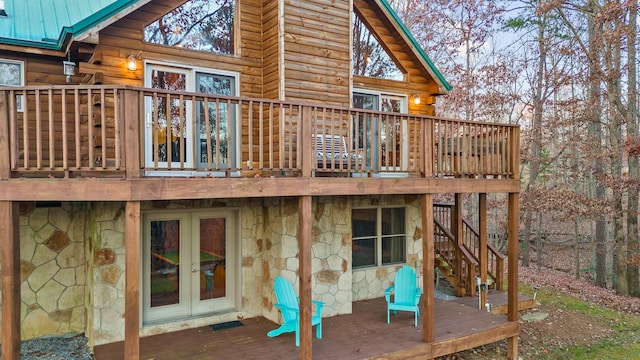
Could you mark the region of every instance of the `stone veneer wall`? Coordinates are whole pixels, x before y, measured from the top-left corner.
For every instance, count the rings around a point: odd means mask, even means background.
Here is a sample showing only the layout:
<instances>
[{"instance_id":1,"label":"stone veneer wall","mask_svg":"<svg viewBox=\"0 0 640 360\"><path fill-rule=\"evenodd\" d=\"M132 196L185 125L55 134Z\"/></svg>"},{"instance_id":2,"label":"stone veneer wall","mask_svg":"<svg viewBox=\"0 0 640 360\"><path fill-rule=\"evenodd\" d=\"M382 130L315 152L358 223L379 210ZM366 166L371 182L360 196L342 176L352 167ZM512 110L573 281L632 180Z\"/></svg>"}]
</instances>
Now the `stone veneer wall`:
<instances>
[{"instance_id":1,"label":"stone veneer wall","mask_svg":"<svg viewBox=\"0 0 640 360\"><path fill-rule=\"evenodd\" d=\"M20 236L21 306L21 336L23 340L49 335L60 335L85 331L85 295L86 274L84 241L86 205L81 203L48 204L52 207L35 207L35 203L21 203L19 216Z\"/></svg>"},{"instance_id":2,"label":"stone veneer wall","mask_svg":"<svg viewBox=\"0 0 640 360\"><path fill-rule=\"evenodd\" d=\"M407 254L406 263L415 268L417 261L422 259L422 219L417 196L390 196L382 195L378 197L353 197L352 207L383 206L406 206L406 244ZM395 277L395 273L403 264L393 265L360 269L353 270L352 290L353 294L353 301L375 298L384 296L384 291L393 281Z\"/></svg>"},{"instance_id":3,"label":"stone veneer wall","mask_svg":"<svg viewBox=\"0 0 640 360\"><path fill-rule=\"evenodd\" d=\"M124 294L125 290L124 277L125 270L124 232L124 203L99 203L93 205L94 214L92 227L94 236L91 240L93 252L93 260L92 275L95 282L93 288L93 315L90 341L95 345L124 340ZM231 208L238 209L240 225L239 229L241 241L237 249L242 252L239 257L242 298L238 300L238 306L241 310L199 318L141 327L141 335L145 336L239 319L245 317L261 316L262 308L261 294L263 281L262 252L265 246L262 237L263 208L261 199L249 199L220 201L202 200L146 202L142 204L142 210L160 209L175 210L183 209L190 210L209 208Z\"/></svg>"},{"instance_id":4,"label":"stone veneer wall","mask_svg":"<svg viewBox=\"0 0 640 360\"><path fill-rule=\"evenodd\" d=\"M125 224L125 204L121 202L100 202L90 204L88 213L87 230L88 257L91 279L88 304L89 314L87 334L91 344L95 345L124 340L125 270L125 246L124 242Z\"/></svg>"},{"instance_id":5,"label":"stone veneer wall","mask_svg":"<svg viewBox=\"0 0 640 360\"><path fill-rule=\"evenodd\" d=\"M325 302L323 316L332 316L351 312L351 241L350 206L346 197L323 197L313 199L312 209L314 216L312 227L312 275L313 299ZM273 280L277 276L282 276L293 284L299 294L298 272L299 268L298 245L298 202L296 197L288 199L269 199L265 201L266 212L265 231L268 250L265 254L265 278L263 290L264 316L276 322L280 322L280 312L273 304L277 302L273 290Z\"/></svg>"}]
</instances>

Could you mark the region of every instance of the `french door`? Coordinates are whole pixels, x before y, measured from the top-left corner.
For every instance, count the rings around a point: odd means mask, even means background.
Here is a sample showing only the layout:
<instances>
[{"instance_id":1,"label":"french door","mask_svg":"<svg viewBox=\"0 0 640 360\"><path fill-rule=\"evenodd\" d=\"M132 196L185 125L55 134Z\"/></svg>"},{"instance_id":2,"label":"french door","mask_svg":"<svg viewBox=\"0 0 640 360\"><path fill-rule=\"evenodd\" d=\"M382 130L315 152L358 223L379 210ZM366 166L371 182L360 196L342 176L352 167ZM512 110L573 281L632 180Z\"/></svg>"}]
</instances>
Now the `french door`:
<instances>
[{"instance_id":1,"label":"french door","mask_svg":"<svg viewBox=\"0 0 640 360\"><path fill-rule=\"evenodd\" d=\"M200 316L210 313L233 309L235 305L235 230L236 220L234 211L207 210L207 211L173 212L152 212L144 214L143 241L143 300L143 319L145 323Z\"/></svg>"},{"instance_id":2,"label":"french door","mask_svg":"<svg viewBox=\"0 0 640 360\"><path fill-rule=\"evenodd\" d=\"M406 119L400 120L396 117L381 117L363 113L354 119L352 126L353 146L356 150L364 155L364 162L367 168L386 170L406 170L407 166L408 138L407 140L408 127ZM353 92L352 97L353 107L368 110L377 110L386 112L407 113L406 97L379 93L369 93L364 92Z\"/></svg>"},{"instance_id":3,"label":"french door","mask_svg":"<svg viewBox=\"0 0 640 360\"><path fill-rule=\"evenodd\" d=\"M145 156L145 166L155 167L157 154L157 168L167 168L170 163L171 168L197 168L202 169L227 168L237 163L237 149L238 123L236 119L236 105L224 102L208 101L192 101L187 95L181 100L174 96L169 99L163 93L155 98L148 96L145 100L146 107ZM216 71L204 69L200 70L155 64L146 64L145 86L155 89L230 96L237 96L237 75L232 73L220 73Z\"/></svg>"},{"instance_id":4,"label":"french door","mask_svg":"<svg viewBox=\"0 0 640 360\"><path fill-rule=\"evenodd\" d=\"M145 162L147 167L153 167L157 160L158 168L167 168L170 162L171 168L193 167L193 132L191 119L192 115L192 108L191 101L185 99L181 101L177 98L168 98L161 93L157 98L148 97L145 99L146 105L146 123L145 142L146 146L145 153ZM146 69L146 86L155 89L185 92L193 88L190 70L173 67L154 65L149 65Z\"/></svg>"}]
</instances>

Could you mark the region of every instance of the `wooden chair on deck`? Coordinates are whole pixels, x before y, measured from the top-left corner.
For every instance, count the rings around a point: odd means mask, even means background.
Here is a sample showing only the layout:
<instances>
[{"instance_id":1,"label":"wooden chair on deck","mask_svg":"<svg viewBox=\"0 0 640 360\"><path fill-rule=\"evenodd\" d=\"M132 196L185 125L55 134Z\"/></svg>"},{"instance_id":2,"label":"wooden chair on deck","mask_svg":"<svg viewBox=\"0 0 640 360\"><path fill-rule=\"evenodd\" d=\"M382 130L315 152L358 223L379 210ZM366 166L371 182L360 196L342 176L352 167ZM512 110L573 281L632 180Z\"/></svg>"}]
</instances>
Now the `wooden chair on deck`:
<instances>
[{"instance_id":1,"label":"wooden chair on deck","mask_svg":"<svg viewBox=\"0 0 640 360\"><path fill-rule=\"evenodd\" d=\"M268 332L266 336L274 337L286 332L295 332L296 340L296 346L300 346L300 323L299 318L300 314L299 307L299 301L295 294L294 288L284 277L277 276L274 282L274 289L278 303L273 304L281 310L283 320L283 324L278 328ZM315 304L316 310L315 316L312 313L312 326L316 326L316 337L321 340L322 334L321 314L324 303L313 300L313 304Z\"/></svg>"},{"instance_id":2,"label":"wooden chair on deck","mask_svg":"<svg viewBox=\"0 0 640 360\"><path fill-rule=\"evenodd\" d=\"M419 314L419 303L421 294L421 290L417 285L417 279L416 274L413 268L407 265L405 265L397 271L394 286L391 286L385 290L385 296L387 303L387 323L390 323L390 312L393 311L395 315L397 310L414 312L415 316L414 324L417 328L417 321ZM391 293L394 293L393 301L391 301Z\"/></svg>"}]
</instances>

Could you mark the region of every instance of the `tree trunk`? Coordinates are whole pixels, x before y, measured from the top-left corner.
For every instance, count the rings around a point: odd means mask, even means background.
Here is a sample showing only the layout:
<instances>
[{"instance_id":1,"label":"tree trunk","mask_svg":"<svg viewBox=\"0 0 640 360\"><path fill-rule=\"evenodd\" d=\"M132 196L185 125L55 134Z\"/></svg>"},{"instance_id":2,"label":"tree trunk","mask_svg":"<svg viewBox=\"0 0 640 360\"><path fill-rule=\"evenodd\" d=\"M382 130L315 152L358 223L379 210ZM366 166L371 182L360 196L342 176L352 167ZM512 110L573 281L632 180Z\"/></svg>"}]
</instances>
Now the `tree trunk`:
<instances>
[{"instance_id":1,"label":"tree trunk","mask_svg":"<svg viewBox=\"0 0 640 360\"><path fill-rule=\"evenodd\" d=\"M640 179L640 172L637 156L629 156L629 175L632 185L628 187L627 230L627 257L629 260L627 266L627 279L629 294L635 297L640 297L639 271L638 264L638 190L638 185L634 186L633 183L637 184ZM627 127L627 135L631 142L638 141L638 126L637 97L636 93L637 89L636 43L635 41L637 33L637 2L631 2L629 12L629 32L627 36L627 61L628 67L627 71L628 81L628 105L626 117Z\"/></svg>"},{"instance_id":2,"label":"tree trunk","mask_svg":"<svg viewBox=\"0 0 640 360\"><path fill-rule=\"evenodd\" d=\"M595 61L599 61L600 55L598 40L596 35L598 29L595 23L594 15L587 15L589 44L588 55L591 60L589 63L589 86L588 93L589 105L588 109L589 115L589 135L593 142L591 157L592 180L594 189L593 198L600 201L606 201L606 189L599 178L603 173L603 167L598 155L602 146L602 127L600 122L601 116L600 85L598 65ZM603 214L595 214L595 242L596 282L597 286L606 287L606 279L607 269L606 265L607 253L606 242L607 244L606 225L606 221ZM586 12L593 14L595 11L596 4L590 3L590 11Z\"/></svg>"},{"instance_id":3,"label":"tree trunk","mask_svg":"<svg viewBox=\"0 0 640 360\"><path fill-rule=\"evenodd\" d=\"M623 193L621 189L623 180L622 175L623 148L622 139L622 115L618 106L618 101L622 95L620 84L621 41L608 41L604 54L605 62L608 66L607 92L609 107L609 139L611 151L610 156L610 175L613 181L617 183L612 192L614 237L616 246L615 255L615 288L617 294L625 296L629 294L627 279L627 252L626 235L624 231ZM613 31L620 27L619 19L610 24Z\"/></svg>"},{"instance_id":4,"label":"tree trunk","mask_svg":"<svg viewBox=\"0 0 640 360\"><path fill-rule=\"evenodd\" d=\"M536 84L535 87L533 101L534 107L532 123L532 140L530 160L529 180L526 190L535 189L540 170L540 164L542 157L542 123L543 101L543 92L545 69L547 50L545 35L546 18L544 16L538 26L538 47L539 53ZM530 236L532 232L532 225L533 211L527 208L524 215L525 221L523 251L523 266L529 266L530 258ZM539 253L537 261L540 263Z\"/></svg>"}]
</instances>

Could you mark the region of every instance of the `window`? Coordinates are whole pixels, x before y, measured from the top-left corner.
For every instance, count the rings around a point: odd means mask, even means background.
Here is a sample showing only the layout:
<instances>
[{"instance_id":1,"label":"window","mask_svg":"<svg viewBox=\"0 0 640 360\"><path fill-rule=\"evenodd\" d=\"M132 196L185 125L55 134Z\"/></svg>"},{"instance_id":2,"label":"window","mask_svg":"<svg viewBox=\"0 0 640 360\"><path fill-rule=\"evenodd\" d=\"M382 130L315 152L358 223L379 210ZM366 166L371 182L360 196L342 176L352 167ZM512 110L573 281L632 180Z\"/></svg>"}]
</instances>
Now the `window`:
<instances>
[{"instance_id":1,"label":"window","mask_svg":"<svg viewBox=\"0 0 640 360\"><path fill-rule=\"evenodd\" d=\"M406 255L405 212L405 208L401 207L382 207L378 208L365 208L352 210L352 229L353 235L352 248L352 256L353 268L379 266L405 262Z\"/></svg>"},{"instance_id":2,"label":"window","mask_svg":"<svg viewBox=\"0 0 640 360\"><path fill-rule=\"evenodd\" d=\"M352 31L353 33L352 66L353 74L357 75L402 81L405 78L403 73L375 37L358 15L354 12Z\"/></svg>"},{"instance_id":3,"label":"window","mask_svg":"<svg viewBox=\"0 0 640 360\"><path fill-rule=\"evenodd\" d=\"M24 86L24 62L14 60L0 59L0 86ZM22 96L18 95L17 99L18 105L18 111L22 111Z\"/></svg>"},{"instance_id":4,"label":"window","mask_svg":"<svg viewBox=\"0 0 640 360\"><path fill-rule=\"evenodd\" d=\"M234 32L235 0L191 0L176 8L145 28L143 37L146 42L220 54L234 54Z\"/></svg>"}]
</instances>

